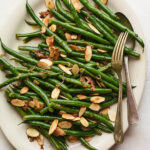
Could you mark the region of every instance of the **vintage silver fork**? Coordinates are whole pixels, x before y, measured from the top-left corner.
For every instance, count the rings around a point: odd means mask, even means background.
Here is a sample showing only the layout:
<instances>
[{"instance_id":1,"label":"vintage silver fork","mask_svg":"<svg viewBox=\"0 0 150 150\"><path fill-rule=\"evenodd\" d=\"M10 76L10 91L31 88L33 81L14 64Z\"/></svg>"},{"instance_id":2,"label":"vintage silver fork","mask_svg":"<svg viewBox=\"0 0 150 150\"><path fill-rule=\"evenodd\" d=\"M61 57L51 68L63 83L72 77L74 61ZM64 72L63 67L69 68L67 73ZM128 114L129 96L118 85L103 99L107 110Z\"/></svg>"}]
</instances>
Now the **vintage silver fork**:
<instances>
[{"instance_id":1,"label":"vintage silver fork","mask_svg":"<svg viewBox=\"0 0 150 150\"><path fill-rule=\"evenodd\" d=\"M122 143L123 141L123 135L122 118L122 78L121 74L123 63L123 54L125 46L126 41L128 36L128 32L122 32L119 36L114 49L112 56L112 68L114 69L118 76L119 80L119 89L118 104L116 118L115 122L114 137L116 143Z\"/></svg>"}]
</instances>

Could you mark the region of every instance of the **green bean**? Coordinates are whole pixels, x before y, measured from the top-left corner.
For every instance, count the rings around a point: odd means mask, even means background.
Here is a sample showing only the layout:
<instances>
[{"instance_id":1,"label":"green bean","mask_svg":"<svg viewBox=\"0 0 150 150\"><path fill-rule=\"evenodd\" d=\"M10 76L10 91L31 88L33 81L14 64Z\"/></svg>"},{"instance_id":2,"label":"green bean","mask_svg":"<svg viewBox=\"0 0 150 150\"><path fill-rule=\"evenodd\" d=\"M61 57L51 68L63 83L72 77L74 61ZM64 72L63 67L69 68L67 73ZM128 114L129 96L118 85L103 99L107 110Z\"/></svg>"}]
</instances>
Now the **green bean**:
<instances>
[{"instance_id":1,"label":"green bean","mask_svg":"<svg viewBox=\"0 0 150 150\"><path fill-rule=\"evenodd\" d=\"M103 2L98 0L94 0L95 3L106 13L113 19L115 20L119 20L119 17L114 13L104 4L103 3Z\"/></svg>"},{"instance_id":2,"label":"green bean","mask_svg":"<svg viewBox=\"0 0 150 150\"><path fill-rule=\"evenodd\" d=\"M41 133L46 137L48 138L48 139L53 145L57 150L62 150L61 145L59 145L58 141L56 139L53 135L49 135L47 130L43 129L40 128L36 126L36 127L40 132Z\"/></svg>"},{"instance_id":3,"label":"green bean","mask_svg":"<svg viewBox=\"0 0 150 150\"><path fill-rule=\"evenodd\" d=\"M58 19L64 22L70 22L70 21L58 12L53 9L49 8L53 15Z\"/></svg>"},{"instance_id":4,"label":"green bean","mask_svg":"<svg viewBox=\"0 0 150 150\"><path fill-rule=\"evenodd\" d=\"M104 117L102 115L94 113L90 111L85 111L85 114L84 112L83 116L91 118L95 120L97 120L103 123L111 129L114 129L113 125ZM71 113L77 113L80 111L78 109L72 108L74 109L62 106L58 106L57 104L53 103L50 104L52 108L59 110L63 110L63 111Z\"/></svg>"},{"instance_id":5,"label":"green bean","mask_svg":"<svg viewBox=\"0 0 150 150\"><path fill-rule=\"evenodd\" d=\"M21 73L29 73L30 71L26 68L16 67L16 70L20 72Z\"/></svg>"},{"instance_id":6,"label":"green bean","mask_svg":"<svg viewBox=\"0 0 150 150\"><path fill-rule=\"evenodd\" d=\"M95 43L93 42L81 40L67 40L67 43L75 44L84 45L92 45L96 48L98 48L106 50L113 51L114 47L113 46L109 46ZM140 55L140 54L136 52L129 48L125 48L125 53L132 56L139 57Z\"/></svg>"},{"instance_id":7,"label":"green bean","mask_svg":"<svg viewBox=\"0 0 150 150\"><path fill-rule=\"evenodd\" d=\"M90 32L77 27L72 26L67 23L64 23L60 21L52 19L52 20L49 21L53 24L54 24L62 26L70 31L77 33L89 38L90 39L94 40L103 44L111 44L106 40L97 35L95 35L95 34Z\"/></svg>"},{"instance_id":8,"label":"green bean","mask_svg":"<svg viewBox=\"0 0 150 150\"><path fill-rule=\"evenodd\" d=\"M122 31L128 31L130 36L131 36L137 40L141 45L143 47L144 47L144 43L142 39L141 38L136 35L138 34L136 34L132 31L120 23L112 19L108 16L106 15L102 12L90 4L88 0L80 0L81 3L89 10L99 17L108 22Z\"/></svg>"},{"instance_id":9,"label":"green bean","mask_svg":"<svg viewBox=\"0 0 150 150\"><path fill-rule=\"evenodd\" d=\"M4 50L9 54L22 60L29 63L36 65L38 62L38 61L29 57L23 55L23 54L16 52L16 51L9 48L1 41L1 45Z\"/></svg>"},{"instance_id":10,"label":"green bean","mask_svg":"<svg viewBox=\"0 0 150 150\"><path fill-rule=\"evenodd\" d=\"M16 34L17 39L19 37L36 37L41 35L41 32L39 31L34 31L36 32L26 33L20 33Z\"/></svg>"},{"instance_id":11,"label":"green bean","mask_svg":"<svg viewBox=\"0 0 150 150\"><path fill-rule=\"evenodd\" d=\"M40 112L41 115L42 113L42 115L48 112L48 107L44 107Z\"/></svg>"},{"instance_id":12,"label":"green bean","mask_svg":"<svg viewBox=\"0 0 150 150\"><path fill-rule=\"evenodd\" d=\"M40 87L36 85L32 82L29 80L25 80L24 83L38 94L44 101L48 107L50 112L51 110L52 112L52 110L49 105L50 104L49 99L46 94Z\"/></svg>"},{"instance_id":13,"label":"green bean","mask_svg":"<svg viewBox=\"0 0 150 150\"><path fill-rule=\"evenodd\" d=\"M104 109L116 103L118 100L119 99L115 98L109 101L107 101L101 104L101 108Z\"/></svg>"},{"instance_id":14,"label":"green bean","mask_svg":"<svg viewBox=\"0 0 150 150\"><path fill-rule=\"evenodd\" d=\"M96 134L96 132L94 131L81 131L75 130L63 129L66 134L66 135L79 136L91 136ZM49 130L50 126L51 125L43 122L37 121L27 121L27 123L33 126L44 128Z\"/></svg>"},{"instance_id":15,"label":"green bean","mask_svg":"<svg viewBox=\"0 0 150 150\"><path fill-rule=\"evenodd\" d=\"M111 68L111 63L107 64L107 65L103 67L99 67L99 69L98 70L102 72L104 72L110 68Z\"/></svg>"},{"instance_id":16,"label":"green bean","mask_svg":"<svg viewBox=\"0 0 150 150\"><path fill-rule=\"evenodd\" d=\"M28 25L37 26L37 23L31 21L25 20L25 21Z\"/></svg>"},{"instance_id":17,"label":"green bean","mask_svg":"<svg viewBox=\"0 0 150 150\"><path fill-rule=\"evenodd\" d=\"M87 149L92 150L98 150L92 146L82 137L80 137L80 141Z\"/></svg>"},{"instance_id":18,"label":"green bean","mask_svg":"<svg viewBox=\"0 0 150 150\"><path fill-rule=\"evenodd\" d=\"M63 29L61 29L57 28L56 31L59 36L63 39L66 40L65 34Z\"/></svg>"},{"instance_id":19,"label":"green bean","mask_svg":"<svg viewBox=\"0 0 150 150\"><path fill-rule=\"evenodd\" d=\"M23 117L26 115L25 111L22 110L24 109L17 107L15 107L16 110L22 118Z\"/></svg>"},{"instance_id":20,"label":"green bean","mask_svg":"<svg viewBox=\"0 0 150 150\"><path fill-rule=\"evenodd\" d=\"M28 73L24 74L20 74L17 76L11 78L7 80L0 84L0 88L2 88L9 84L11 84L13 82L24 79L30 77L41 77L45 74L41 73Z\"/></svg>"},{"instance_id":21,"label":"green bean","mask_svg":"<svg viewBox=\"0 0 150 150\"><path fill-rule=\"evenodd\" d=\"M30 98L26 96L22 95L18 93L12 92L10 92L9 95L10 98L15 98L23 100L30 100Z\"/></svg>"},{"instance_id":22,"label":"green bean","mask_svg":"<svg viewBox=\"0 0 150 150\"><path fill-rule=\"evenodd\" d=\"M0 63L4 65L4 67L11 71L14 75L18 75L19 73L17 69L12 65L4 59L1 57L0 58Z\"/></svg>"},{"instance_id":23,"label":"green bean","mask_svg":"<svg viewBox=\"0 0 150 150\"><path fill-rule=\"evenodd\" d=\"M101 130L108 133L112 133L114 131L105 126L101 124L97 124L99 125L97 127Z\"/></svg>"},{"instance_id":24,"label":"green bean","mask_svg":"<svg viewBox=\"0 0 150 150\"><path fill-rule=\"evenodd\" d=\"M39 51L40 50L39 47L29 46L19 46L18 49L24 51Z\"/></svg>"},{"instance_id":25,"label":"green bean","mask_svg":"<svg viewBox=\"0 0 150 150\"><path fill-rule=\"evenodd\" d=\"M47 27L46 26L35 14L33 10L29 4L30 3L26 2L26 6L27 10L28 11L30 15L33 19L38 25L43 26L46 28L46 33L50 36L54 36L56 42L68 52L68 53L72 52L72 49L67 45L66 41L64 41L54 33Z\"/></svg>"},{"instance_id":26,"label":"green bean","mask_svg":"<svg viewBox=\"0 0 150 150\"><path fill-rule=\"evenodd\" d=\"M27 110L31 115L36 115L36 113L32 108L28 107ZM27 115L26 114L26 116L27 116ZM24 117L25 117L25 116L24 115Z\"/></svg>"},{"instance_id":27,"label":"green bean","mask_svg":"<svg viewBox=\"0 0 150 150\"><path fill-rule=\"evenodd\" d=\"M55 1L56 7L61 14L72 22L74 22L74 18L73 17L69 12L63 9L61 5L59 0L57 0Z\"/></svg>"}]
</instances>

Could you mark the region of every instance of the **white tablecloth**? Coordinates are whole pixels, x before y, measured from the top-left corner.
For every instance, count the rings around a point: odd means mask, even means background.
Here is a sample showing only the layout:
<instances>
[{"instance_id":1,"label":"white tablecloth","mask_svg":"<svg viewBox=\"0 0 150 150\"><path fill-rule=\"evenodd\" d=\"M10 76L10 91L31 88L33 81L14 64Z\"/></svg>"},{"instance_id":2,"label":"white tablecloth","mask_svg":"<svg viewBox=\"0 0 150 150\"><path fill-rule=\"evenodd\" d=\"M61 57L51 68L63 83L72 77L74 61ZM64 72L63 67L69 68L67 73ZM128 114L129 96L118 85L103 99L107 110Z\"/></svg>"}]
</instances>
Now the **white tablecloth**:
<instances>
[{"instance_id":1,"label":"white tablecloth","mask_svg":"<svg viewBox=\"0 0 150 150\"><path fill-rule=\"evenodd\" d=\"M140 116L141 120L137 126L130 127L130 128L127 132L125 138L124 143L120 145L115 146L110 150L150 150L150 98L150 71L150 40L150 1L148 0L127 0L137 15L141 24L145 38L145 41L147 53L147 75L146 84L142 100L141 102L139 112L140 110ZM7 14L11 13L11 12L17 4L17 1L20 1L18 0L0 0L0 27L4 23L7 18ZM14 150L14 149L9 143L6 139L0 129L0 150Z\"/></svg>"}]
</instances>

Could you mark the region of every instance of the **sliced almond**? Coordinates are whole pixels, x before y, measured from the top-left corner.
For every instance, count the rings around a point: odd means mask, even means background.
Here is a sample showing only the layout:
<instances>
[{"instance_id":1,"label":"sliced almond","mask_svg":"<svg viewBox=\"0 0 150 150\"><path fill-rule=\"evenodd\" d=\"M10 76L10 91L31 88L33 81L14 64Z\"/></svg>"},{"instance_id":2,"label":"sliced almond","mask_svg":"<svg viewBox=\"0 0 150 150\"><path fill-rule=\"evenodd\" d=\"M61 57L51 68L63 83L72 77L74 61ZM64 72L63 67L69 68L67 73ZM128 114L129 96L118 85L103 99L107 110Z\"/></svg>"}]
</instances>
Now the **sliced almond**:
<instances>
[{"instance_id":1,"label":"sliced almond","mask_svg":"<svg viewBox=\"0 0 150 150\"><path fill-rule=\"evenodd\" d=\"M72 75L71 71L69 70L71 69L61 64L60 64L57 66L67 74L70 75Z\"/></svg>"},{"instance_id":2,"label":"sliced almond","mask_svg":"<svg viewBox=\"0 0 150 150\"><path fill-rule=\"evenodd\" d=\"M67 113L64 111L59 111L59 115L62 115Z\"/></svg>"},{"instance_id":3,"label":"sliced almond","mask_svg":"<svg viewBox=\"0 0 150 150\"><path fill-rule=\"evenodd\" d=\"M109 108L106 108L102 110L101 109L100 114L108 115Z\"/></svg>"},{"instance_id":4,"label":"sliced almond","mask_svg":"<svg viewBox=\"0 0 150 150\"><path fill-rule=\"evenodd\" d=\"M82 106L79 111L79 117L80 117L84 114L86 110L86 106Z\"/></svg>"},{"instance_id":5,"label":"sliced almond","mask_svg":"<svg viewBox=\"0 0 150 150\"><path fill-rule=\"evenodd\" d=\"M71 40L75 40L79 37L78 36L74 34L72 35L71 36Z\"/></svg>"},{"instance_id":6,"label":"sliced almond","mask_svg":"<svg viewBox=\"0 0 150 150\"><path fill-rule=\"evenodd\" d=\"M68 136L67 139L69 142L74 143L78 141L78 137L76 136Z\"/></svg>"},{"instance_id":7,"label":"sliced almond","mask_svg":"<svg viewBox=\"0 0 150 150\"><path fill-rule=\"evenodd\" d=\"M49 20L49 18L44 18L43 21L44 25L48 26ZM45 26L42 26L41 29L41 33L45 33L46 31L46 30Z\"/></svg>"},{"instance_id":8,"label":"sliced almond","mask_svg":"<svg viewBox=\"0 0 150 150\"><path fill-rule=\"evenodd\" d=\"M68 56L64 54L60 54L60 55L62 58L66 58Z\"/></svg>"},{"instance_id":9,"label":"sliced almond","mask_svg":"<svg viewBox=\"0 0 150 150\"><path fill-rule=\"evenodd\" d=\"M100 34L100 33L95 27L95 25L94 27L90 21L88 24L89 26L95 33Z\"/></svg>"},{"instance_id":10,"label":"sliced almond","mask_svg":"<svg viewBox=\"0 0 150 150\"><path fill-rule=\"evenodd\" d=\"M106 85L105 87L104 83L100 82L100 85L104 88L106 88Z\"/></svg>"},{"instance_id":11,"label":"sliced almond","mask_svg":"<svg viewBox=\"0 0 150 150\"><path fill-rule=\"evenodd\" d=\"M59 58L60 54L60 49L59 48L49 47L50 57L54 59L55 60L57 60Z\"/></svg>"},{"instance_id":12,"label":"sliced almond","mask_svg":"<svg viewBox=\"0 0 150 150\"><path fill-rule=\"evenodd\" d=\"M55 6L52 0L45 0L46 6L49 10L49 8L54 9L55 7Z\"/></svg>"},{"instance_id":13,"label":"sliced almond","mask_svg":"<svg viewBox=\"0 0 150 150\"><path fill-rule=\"evenodd\" d=\"M87 136L83 138L88 142L90 142L92 138L91 136Z\"/></svg>"},{"instance_id":14,"label":"sliced almond","mask_svg":"<svg viewBox=\"0 0 150 150\"><path fill-rule=\"evenodd\" d=\"M95 97L91 97L90 100L92 103L100 103L105 101L105 97L97 96L93 96Z\"/></svg>"},{"instance_id":15,"label":"sliced almond","mask_svg":"<svg viewBox=\"0 0 150 150\"><path fill-rule=\"evenodd\" d=\"M72 120L75 121L80 121L80 117L76 117Z\"/></svg>"},{"instance_id":16,"label":"sliced almond","mask_svg":"<svg viewBox=\"0 0 150 150\"><path fill-rule=\"evenodd\" d=\"M81 124L85 127L88 127L89 125L88 121L83 117L81 117L80 120Z\"/></svg>"},{"instance_id":17,"label":"sliced almond","mask_svg":"<svg viewBox=\"0 0 150 150\"><path fill-rule=\"evenodd\" d=\"M85 52L85 49L84 49L79 46L71 44L69 44L69 47L78 52Z\"/></svg>"},{"instance_id":18,"label":"sliced almond","mask_svg":"<svg viewBox=\"0 0 150 150\"><path fill-rule=\"evenodd\" d=\"M108 114L110 121L115 122L116 116L116 112L113 110L109 109L108 112Z\"/></svg>"},{"instance_id":19,"label":"sliced almond","mask_svg":"<svg viewBox=\"0 0 150 150\"><path fill-rule=\"evenodd\" d=\"M106 5L108 1L109 0L101 0L102 3Z\"/></svg>"},{"instance_id":20,"label":"sliced almond","mask_svg":"<svg viewBox=\"0 0 150 150\"><path fill-rule=\"evenodd\" d=\"M54 36L47 36L46 39L46 43L49 47L53 47L54 45Z\"/></svg>"},{"instance_id":21,"label":"sliced almond","mask_svg":"<svg viewBox=\"0 0 150 150\"><path fill-rule=\"evenodd\" d=\"M51 94L51 98L56 99L59 97L60 93L60 89L57 87L55 87L52 92Z\"/></svg>"},{"instance_id":22,"label":"sliced almond","mask_svg":"<svg viewBox=\"0 0 150 150\"><path fill-rule=\"evenodd\" d=\"M74 120L75 118L73 115L69 114L64 114L63 113L62 118L69 120Z\"/></svg>"},{"instance_id":23,"label":"sliced almond","mask_svg":"<svg viewBox=\"0 0 150 150\"><path fill-rule=\"evenodd\" d=\"M72 123L68 121L62 121L61 122L60 121L58 125L60 128L69 129L72 127Z\"/></svg>"},{"instance_id":24,"label":"sliced almond","mask_svg":"<svg viewBox=\"0 0 150 150\"><path fill-rule=\"evenodd\" d=\"M24 94L28 92L29 88L26 86L25 86L20 90L20 94Z\"/></svg>"},{"instance_id":25,"label":"sliced almond","mask_svg":"<svg viewBox=\"0 0 150 150\"><path fill-rule=\"evenodd\" d=\"M47 59L42 59L37 63L38 67L45 69L50 69L53 64L53 62L51 60Z\"/></svg>"},{"instance_id":26,"label":"sliced almond","mask_svg":"<svg viewBox=\"0 0 150 150\"><path fill-rule=\"evenodd\" d=\"M37 137L40 135L39 131L33 128L28 128L26 132L27 136L36 138Z\"/></svg>"},{"instance_id":27,"label":"sliced almond","mask_svg":"<svg viewBox=\"0 0 150 150\"><path fill-rule=\"evenodd\" d=\"M28 105L32 108L36 107L35 106L35 102L33 101L29 101Z\"/></svg>"},{"instance_id":28,"label":"sliced almond","mask_svg":"<svg viewBox=\"0 0 150 150\"><path fill-rule=\"evenodd\" d=\"M37 85L39 85L39 82L37 80L33 80L33 83Z\"/></svg>"},{"instance_id":29,"label":"sliced almond","mask_svg":"<svg viewBox=\"0 0 150 150\"><path fill-rule=\"evenodd\" d=\"M22 107L25 106L25 101L17 99L13 99L12 101L11 99L11 104L14 106L18 107Z\"/></svg>"},{"instance_id":30,"label":"sliced almond","mask_svg":"<svg viewBox=\"0 0 150 150\"><path fill-rule=\"evenodd\" d=\"M90 61L92 57L92 46L91 45L87 45L85 51L85 59L86 61Z\"/></svg>"},{"instance_id":31,"label":"sliced almond","mask_svg":"<svg viewBox=\"0 0 150 150\"><path fill-rule=\"evenodd\" d=\"M48 135L49 133L49 135L53 134L53 133L56 129L58 124L58 120L56 118L52 123L50 127Z\"/></svg>"},{"instance_id":32,"label":"sliced almond","mask_svg":"<svg viewBox=\"0 0 150 150\"><path fill-rule=\"evenodd\" d=\"M99 104L92 103L89 108L94 111L99 111L101 109Z\"/></svg>"},{"instance_id":33,"label":"sliced almond","mask_svg":"<svg viewBox=\"0 0 150 150\"><path fill-rule=\"evenodd\" d=\"M79 100L84 100L88 97L87 96L80 94L78 94L77 97Z\"/></svg>"},{"instance_id":34,"label":"sliced almond","mask_svg":"<svg viewBox=\"0 0 150 150\"><path fill-rule=\"evenodd\" d=\"M106 53L107 51L106 50L98 49L97 50L102 53Z\"/></svg>"},{"instance_id":35,"label":"sliced almond","mask_svg":"<svg viewBox=\"0 0 150 150\"><path fill-rule=\"evenodd\" d=\"M40 134L37 138L37 143L41 146L45 145L44 144L44 140L43 135Z\"/></svg>"},{"instance_id":36,"label":"sliced almond","mask_svg":"<svg viewBox=\"0 0 150 150\"><path fill-rule=\"evenodd\" d=\"M66 135L65 131L58 127L57 127L55 131L54 130L54 135L57 136L65 136Z\"/></svg>"},{"instance_id":37,"label":"sliced almond","mask_svg":"<svg viewBox=\"0 0 150 150\"><path fill-rule=\"evenodd\" d=\"M71 39L71 34L66 32L65 35L65 36L67 40Z\"/></svg>"},{"instance_id":38,"label":"sliced almond","mask_svg":"<svg viewBox=\"0 0 150 150\"><path fill-rule=\"evenodd\" d=\"M53 24L48 28L53 32L55 32L57 27L55 24Z\"/></svg>"},{"instance_id":39,"label":"sliced almond","mask_svg":"<svg viewBox=\"0 0 150 150\"><path fill-rule=\"evenodd\" d=\"M74 64L72 68L72 72L75 76L76 75L78 74L80 70L78 65L76 64Z\"/></svg>"},{"instance_id":40,"label":"sliced almond","mask_svg":"<svg viewBox=\"0 0 150 150\"><path fill-rule=\"evenodd\" d=\"M80 12L80 10L84 7L80 1L78 0L72 0L72 3L76 11Z\"/></svg>"}]
</instances>

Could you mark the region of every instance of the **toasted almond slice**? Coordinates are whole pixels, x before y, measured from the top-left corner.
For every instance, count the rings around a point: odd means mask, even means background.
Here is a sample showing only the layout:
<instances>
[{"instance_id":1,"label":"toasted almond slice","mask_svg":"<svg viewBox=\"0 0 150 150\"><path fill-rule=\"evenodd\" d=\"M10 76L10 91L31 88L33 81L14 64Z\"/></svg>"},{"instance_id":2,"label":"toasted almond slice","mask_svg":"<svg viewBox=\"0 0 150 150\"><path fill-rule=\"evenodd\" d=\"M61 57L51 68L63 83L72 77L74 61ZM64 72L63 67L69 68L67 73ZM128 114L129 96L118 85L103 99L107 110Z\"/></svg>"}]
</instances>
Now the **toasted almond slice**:
<instances>
[{"instance_id":1,"label":"toasted almond slice","mask_svg":"<svg viewBox=\"0 0 150 150\"><path fill-rule=\"evenodd\" d=\"M33 83L37 85L39 85L39 82L37 80L33 80Z\"/></svg>"},{"instance_id":2,"label":"toasted almond slice","mask_svg":"<svg viewBox=\"0 0 150 150\"><path fill-rule=\"evenodd\" d=\"M64 54L60 54L60 56L63 58L65 58L68 57Z\"/></svg>"},{"instance_id":3,"label":"toasted almond slice","mask_svg":"<svg viewBox=\"0 0 150 150\"><path fill-rule=\"evenodd\" d=\"M55 24L53 24L48 28L53 32L55 32L57 27Z\"/></svg>"},{"instance_id":4,"label":"toasted almond slice","mask_svg":"<svg viewBox=\"0 0 150 150\"><path fill-rule=\"evenodd\" d=\"M106 53L107 51L106 50L98 49L97 50L102 53Z\"/></svg>"},{"instance_id":5,"label":"toasted almond slice","mask_svg":"<svg viewBox=\"0 0 150 150\"><path fill-rule=\"evenodd\" d=\"M60 89L57 87L55 87L52 92L51 94L51 98L56 99L59 97L60 93Z\"/></svg>"},{"instance_id":6,"label":"toasted almond slice","mask_svg":"<svg viewBox=\"0 0 150 150\"><path fill-rule=\"evenodd\" d=\"M64 111L59 111L59 115L62 115L67 113Z\"/></svg>"},{"instance_id":7,"label":"toasted almond slice","mask_svg":"<svg viewBox=\"0 0 150 150\"><path fill-rule=\"evenodd\" d=\"M106 5L108 1L109 0L101 0L103 4L105 4Z\"/></svg>"},{"instance_id":8,"label":"toasted almond slice","mask_svg":"<svg viewBox=\"0 0 150 150\"><path fill-rule=\"evenodd\" d=\"M110 108L106 108L102 110L101 109L100 114L108 115L108 112Z\"/></svg>"},{"instance_id":9,"label":"toasted almond slice","mask_svg":"<svg viewBox=\"0 0 150 150\"><path fill-rule=\"evenodd\" d=\"M47 59L42 59L37 63L38 67L46 69L50 69L53 64L53 62L51 60Z\"/></svg>"},{"instance_id":10,"label":"toasted almond slice","mask_svg":"<svg viewBox=\"0 0 150 150\"><path fill-rule=\"evenodd\" d=\"M56 129L58 124L58 120L56 118L52 123L50 127L48 135L49 133L49 135L53 134L53 133Z\"/></svg>"},{"instance_id":11,"label":"toasted almond slice","mask_svg":"<svg viewBox=\"0 0 150 150\"><path fill-rule=\"evenodd\" d=\"M95 25L94 27L90 21L88 24L89 26L95 33L100 34L100 33L95 27Z\"/></svg>"},{"instance_id":12,"label":"toasted almond slice","mask_svg":"<svg viewBox=\"0 0 150 150\"><path fill-rule=\"evenodd\" d=\"M46 43L49 47L53 47L54 43L54 36L47 36L46 39Z\"/></svg>"},{"instance_id":13,"label":"toasted almond slice","mask_svg":"<svg viewBox=\"0 0 150 150\"><path fill-rule=\"evenodd\" d=\"M83 138L88 142L90 142L92 138L91 136L87 136Z\"/></svg>"},{"instance_id":14,"label":"toasted almond slice","mask_svg":"<svg viewBox=\"0 0 150 150\"><path fill-rule=\"evenodd\" d=\"M79 117L80 117L84 114L86 110L86 106L82 106L79 111Z\"/></svg>"},{"instance_id":15,"label":"toasted almond slice","mask_svg":"<svg viewBox=\"0 0 150 150\"><path fill-rule=\"evenodd\" d=\"M44 140L43 135L40 134L37 138L37 143L41 146L45 145L44 144Z\"/></svg>"},{"instance_id":16,"label":"toasted almond slice","mask_svg":"<svg viewBox=\"0 0 150 150\"><path fill-rule=\"evenodd\" d=\"M67 40L71 39L71 34L66 32L65 35L65 36Z\"/></svg>"},{"instance_id":17,"label":"toasted almond slice","mask_svg":"<svg viewBox=\"0 0 150 150\"><path fill-rule=\"evenodd\" d=\"M71 34L71 39L74 40L75 40L79 37L77 35L73 34L72 36Z\"/></svg>"},{"instance_id":18,"label":"toasted almond slice","mask_svg":"<svg viewBox=\"0 0 150 150\"><path fill-rule=\"evenodd\" d=\"M80 10L84 7L80 1L78 0L72 0L72 3L76 11L80 12Z\"/></svg>"},{"instance_id":19,"label":"toasted almond slice","mask_svg":"<svg viewBox=\"0 0 150 150\"><path fill-rule=\"evenodd\" d=\"M46 6L49 10L49 8L54 9L55 7L55 6L52 0L45 0Z\"/></svg>"},{"instance_id":20,"label":"toasted almond slice","mask_svg":"<svg viewBox=\"0 0 150 150\"><path fill-rule=\"evenodd\" d=\"M32 108L36 107L35 106L35 102L33 101L29 101L28 105Z\"/></svg>"},{"instance_id":21,"label":"toasted almond slice","mask_svg":"<svg viewBox=\"0 0 150 150\"><path fill-rule=\"evenodd\" d=\"M40 135L39 131L33 128L28 128L26 131L27 136L36 138L37 137Z\"/></svg>"},{"instance_id":22,"label":"toasted almond slice","mask_svg":"<svg viewBox=\"0 0 150 150\"><path fill-rule=\"evenodd\" d=\"M114 110L109 109L108 112L108 114L110 121L115 122L116 116L116 114Z\"/></svg>"},{"instance_id":23,"label":"toasted almond slice","mask_svg":"<svg viewBox=\"0 0 150 150\"><path fill-rule=\"evenodd\" d=\"M88 97L87 96L80 94L78 94L77 97L79 100L84 100Z\"/></svg>"},{"instance_id":24,"label":"toasted almond slice","mask_svg":"<svg viewBox=\"0 0 150 150\"><path fill-rule=\"evenodd\" d=\"M80 121L80 117L76 117L72 120L75 121Z\"/></svg>"},{"instance_id":25,"label":"toasted almond slice","mask_svg":"<svg viewBox=\"0 0 150 150\"><path fill-rule=\"evenodd\" d=\"M76 75L78 74L80 70L78 65L76 64L74 64L72 68L72 72L75 76Z\"/></svg>"},{"instance_id":26,"label":"toasted almond slice","mask_svg":"<svg viewBox=\"0 0 150 150\"><path fill-rule=\"evenodd\" d=\"M63 113L62 118L69 120L74 120L75 118L73 115L69 114L64 114Z\"/></svg>"},{"instance_id":27,"label":"toasted almond slice","mask_svg":"<svg viewBox=\"0 0 150 150\"><path fill-rule=\"evenodd\" d=\"M85 51L85 59L86 61L90 61L92 57L92 46L91 45L87 45Z\"/></svg>"},{"instance_id":28,"label":"toasted almond slice","mask_svg":"<svg viewBox=\"0 0 150 150\"><path fill-rule=\"evenodd\" d=\"M71 69L61 64L60 64L57 66L67 74L70 75L72 75L71 71L69 70Z\"/></svg>"},{"instance_id":29,"label":"toasted almond slice","mask_svg":"<svg viewBox=\"0 0 150 150\"><path fill-rule=\"evenodd\" d=\"M71 44L69 44L69 47L78 52L85 52L85 49L84 49L79 46Z\"/></svg>"},{"instance_id":30,"label":"toasted almond slice","mask_svg":"<svg viewBox=\"0 0 150 150\"><path fill-rule=\"evenodd\" d=\"M97 96L93 96L95 97L91 97L90 100L92 103L100 103L105 101L105 97Z\"/></svg>"},{"instance_id":31,"label":"toasted almond slice","mask_svg":"<svg viewBox=\"0 0 150 150\"><path fill-rule=\"evenodd\" d=\"M44 17L43 22L46 26L48 26L49 20L49 18L45 18ZM41 29L41 33L45 33L46 31L46 30L45 26L42 26Z\"/></svg>"},{"instance_id":32,"label":"toasted almond slice","mask_svg":"<svg viewBox=\"0 0 150 150\"><path fill-rule=\"evenodd\" d=\"M69 129L72 127L72 123L68 121L62 121L61 122L60 121L58 125L60 128Z\"/></svg>"},{"instance_id":33,"label":"toasted almond slice","mask_svg":"<svg viewBox=\"0 0 150 150\"><path fill-rule=\"evenodd\" d=\"M12 101L11 99L11 104L14 106L18 107L22 107L25 106L25 101L17 99L13 99Z\"/></svg>"},{"instance_id":34,"label":"toasted almond slice","mask_svg":"<svg viewBox=\"0 0 150 150\"><path fill-rule=\"evenodd\" d=\"M29 88L26 86L25 86L20 90L20 94L24 94L28 92Z\"/></svg>"},{"instance_id":35,"label":"toasted almond slice","mask_svg":"<svg viewBox=\"0 0 150 150\"><path fill-rule=\"evenodd\" d=\"M81 117L80 120L81 124L85 127L88 127L89 125L88 121L83 117Z\"/></svg>"},{"instance_id":36,"label":"toasted almond slice","mask_svg":"<svg viewBox=\"0 0 150 150\"><path fill-rule=\"evenodd\" d=\"M78 141L78 137L76 136L68 136L67 139L69 142L74 143Z\"/></svg>"},{"instance_id":37,"label":"toasted almond slice","mask_svg":"<svg viewBox=\"0 0 150 150\"><path fill-rule=\"evenodd\" d=\"M99 111L101 109L99 104L92 103L89 108L94 111Z\"/></svg>"},{"instance_id":38,"label":"toasted almond slice","mask_svg":"<svg viewBox=\"0 0 150 150\"><path fill-rule=\"evenodd\" d=\"M65 131L58 127L57 127L55 131L54 130L54 135L57 136L65 136L66 135Z\"/></svg>"},{"instance_id":39,"label":"toasted almond slice","mask_svg":"<svg viewBox=\"0 0 150 150\"><path fill-rule=\"evenodd\" d=\"M103 88L107 88L106 87L101 81L100 84Z\"/></svg>"}]
</instances>

